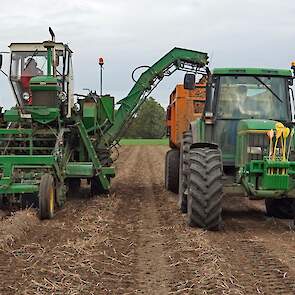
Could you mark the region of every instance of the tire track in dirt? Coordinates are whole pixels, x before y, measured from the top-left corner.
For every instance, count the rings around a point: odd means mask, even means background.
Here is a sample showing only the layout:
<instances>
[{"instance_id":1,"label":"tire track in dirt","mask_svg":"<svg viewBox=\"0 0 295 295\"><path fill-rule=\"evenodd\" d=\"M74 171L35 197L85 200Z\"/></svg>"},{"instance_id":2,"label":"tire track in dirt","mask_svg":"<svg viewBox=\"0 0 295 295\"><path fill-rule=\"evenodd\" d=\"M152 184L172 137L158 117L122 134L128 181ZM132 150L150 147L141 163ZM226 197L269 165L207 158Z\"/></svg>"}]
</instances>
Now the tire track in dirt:
<instances>
[{"instance_id":1,"label":"tire track in dirt","mask_svg":"<svg viewBox=\"0 0 295 295\"><path fill-rule=\"evenodd\" d=\"M240 198L235 198L225 197L224 204L224 215L225 229L218 233L207 232L210 242L215 244L221 248L221 253L230 263L231 270L238 283L243 286L244 290L242 294L295 294L295 280L294 265L291 269L289 265L283 262L277 252L272 251L273 246L274 236L266 231L286 233L287 228L282 225L285 223L279 220L275 223L264 217L264 213L261 209L261 206L255 208L248 200ZM282 240L280 244L285 244Z\"/></svg>"},{"instance_id":2,"label":"tire track in dirt","mask_svg":"<svg viewBox=\"0 0 295 295\"><path fill-rule=\"evenodd\" d=\"M166 268L167 264L163 256L163 246L164 242L159 231L159 223L157 210L154 205L154 199L151 178L152 172L150 168L149 162L154 163L154 158L150 158L145 147L139 146L130 147L130 153L132 153L132 160L135 164L127 176L121 175L113 187L119 202L115 216L122 226L121 233L128 241L133 250L129 252L129 257L131 264L129 275L133 282L127 290L125 287L125 294L168 294L169 290L167 288L169 278L166 277L169 275ZM126 168L120 167L121 171L126 171Z\"/></svg>"},{"instance_id":3,"label":"tire track in dirt","mask_svg":"<svg viewBox=\"0 0 295 295\"><path fill-rule=\"evenodd\" d=\"M154 169L157 158L149 152L151 148L148 147L142 151L142 157L145 159L142 165L141 176L143 191L143 197L140 202L138 230L140 234L138 240L138 249L137 253L138 257L138 279L140 283L140 293L149 294L169 294L169 285L171 280L167 262L163 245L165 244L165 242L161 229L157 204L155 200L153 177Z\"/></svg>"},{"instance_id":4,"label":"tire track in dirt","mask_svg":"<svg viewBox=\"0 0 295 295\"><path fill-rule=\"evenodd\" d=\"M210 242L214 244L221 249L220 252L227 261L229 262L231 271L237 282L237 283L243 287L243 294L295 294L295 283L294 272L285 264L281 262L279 258L266 247L258 236L251 236L248 234L238 234L243 231L243 227L234 226L230 231L236 231L236 234L226 233L208 233Z\"/></svg>"},{"instance_id":5,"label":"tire track in dirt","mask_svg":"<svg viewBox=\"0 0 295 295\"><path fill-rule=\"evenodd\" d=\"M169 260L169 270L173 278L170 288L169 294L241 294L242 287L238 285L228 268L228 264L214 245L211 245L206 237L206 233L202 230L188 227L186 220L185 215L181 214L177 207L177 195L166 191L164 188L164 172L163 164L165 153L168 147L161 147L155 151L150 150L150 153L156 153L155 157L158 158L158 162L153 169L153 181L157 204L161 217L162 230L166 239L165 251L166 255Z\"/></svg>"}]
</instances>

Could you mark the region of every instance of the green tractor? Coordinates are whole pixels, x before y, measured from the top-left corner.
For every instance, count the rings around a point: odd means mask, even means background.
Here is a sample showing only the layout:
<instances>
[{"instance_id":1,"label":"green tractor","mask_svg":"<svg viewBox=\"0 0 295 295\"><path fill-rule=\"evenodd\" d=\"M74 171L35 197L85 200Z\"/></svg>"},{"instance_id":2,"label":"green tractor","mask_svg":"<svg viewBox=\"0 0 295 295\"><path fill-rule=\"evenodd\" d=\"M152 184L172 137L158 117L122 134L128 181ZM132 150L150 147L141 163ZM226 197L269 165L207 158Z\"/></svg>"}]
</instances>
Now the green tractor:
<instances>
[{"instance_id":1,"label":"green tractor","mask_svg":"<svg viewBox=\"0 0 295 295\"><path fill-rule=\"evenodd\" d=\"M38 206L40 219L49 219L53 217L56 208L63 206L67 196L78 189L83 178L90 184L90 196L101 194L109 191L111 178L115 176L115 172L111 155L113 149L118 143L126 127L146 98L162 79L178 70L194 73L201 72L207 63L208 57L206 53L178 48L174 48L142 73L135 83L127 96L118 102L119 108L115 111L114 97L107 95L98 95L92 91L86 95L74 95L73 84L72 52L66 43L55 42L55 34L50 28L51 40L38 43L13 43L9 46L11 52L9 78L16 101L16 105L10 109L0 113L0 202L2 206L18 203L28 204L32 201ZM0 70L3 58L0 54Z\"/></svg>"},{"instance_id":2,"label":"green tractor","mask_svg":"<svg viewBox=\"0 0 295 295\"><path fill-rule=\"evenodd\" d=\"M267 215L282 218L294 218L295 186L294 140L293 112L294 100L292 88L293 82L292 70L276 69L244 68L217 68L209 76L205 107L202 118L190 123L190 130L184 133L181 149L180 164L179 203L181 211L187 213L188 223L192 226L196 226L210 230L219 229L222 223L222 199L224 193L242 193L250 199L265 199Z\"/></svg>"}]
</instances>

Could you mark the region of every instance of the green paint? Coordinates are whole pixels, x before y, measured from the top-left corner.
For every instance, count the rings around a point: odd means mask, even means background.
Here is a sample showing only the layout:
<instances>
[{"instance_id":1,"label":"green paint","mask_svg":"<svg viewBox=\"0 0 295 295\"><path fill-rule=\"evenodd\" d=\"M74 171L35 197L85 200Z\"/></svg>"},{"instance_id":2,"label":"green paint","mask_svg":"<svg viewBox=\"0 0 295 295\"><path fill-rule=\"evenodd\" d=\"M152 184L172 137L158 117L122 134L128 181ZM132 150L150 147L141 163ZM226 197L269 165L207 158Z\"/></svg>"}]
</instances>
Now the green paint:
<instances>
[{"instance_id":1,"label":"green paint","mask_svg":"<svg viewBox=\"0 0 295 295\"><path fill-rule=\"evenodd\" d=\"M15 129L11 128L7 129L1 129L0 127L0 135L18 135L25 134L32 135L33 131L32 129Z\"/></svg>"},{"instance_id":2,"label":"green paint","mask_svg":"<svg viewBox=\"0 0 295 295\"><path fill-rule=\"evenodd\" d=\"M5 194L3 195L10 194L8 195L15 194L34 193L37 193L39 190L39 185L27 184L17 184L15 183L8 186L4 186L0 184L0 194Z\"/></svg>"},{"instance_id":3,"label":"green paint","mask_svg":"<svg viewBox=\"0 0 295 295\"><path fill-rule=\"evenodd\" d=\"M276 160L270 160L266 157L262 160L253 160L246 164L244 168L241 168L240 172L241 176L241 182L246 190L252 197L263 198L279 197L287 193L295 188L295 184L291 176L295 174L295 162ZM257 176L259 180L257 183Z\"/></svg>"},{"instance_id":4,"label":"green paint","mask_svg":"<svg viewBox=\"0 0 295 295\"><path fill-rule=\"evenodd\" d=\"M91 102L87 103L83 103L83 122L85 126L86 129L89 129L96 126L97 124L98 115L97 112L97 104L94 102Z\"/></svg>"},{"instance_id":5,"label":"green paint","mask_svg":"<svg viewBox=\"0 0 295 295\"><path fill-rule=\"evenodd\" d=\"M237 130L238 134L243 132L247 132L251 130L268 130L275 129L275 124L279 122L271 120L253 119L249 119L247 120L241 120L238 125L238 129Z\"/></svg>"},{"instance_id":6,"label":"green paint","mask_svg":"<svg viewBox=\"0 0 295 295\"><path fill-rule=\"evenodd\" d=\"M115 122L114 121L114 97L113 97L109 95L105 95L100 98L98 106L99 110L99 120L100 124L102 124L107 120L111 123Z\"/></svg>"},{"instance_id":7,"label":"green paint","mask_svg":"<svg viewBox=\"0 0 295 295\"><path fill-rule=\"evenodd\" d=\"M32 77L30 81L30 87L32 91L61 91L60 81L59 78L51 76L34 76L36 77Z\"/></svg>"},{"instance_id":8,"label":"green paint","mask_svg":"<svg viewBox=\"0 0 295 295\"><path fill-rule=\"evenodd\" d=\"M292 78L292 74L291 70L285 69L274 69L254 68L216 68L212 71L214 75L236 75L241 76L239 75L260 76L279 76Z\"/></svg>"},{"instance_id":9,"label":"green paint","mask_svg":"<svg viewBox=\"0 0 295 295\"><path fill-rule=\"evenodd\" d=\"M19 112L17 108L14 107L9 110L6 110L4 113L4 120L7 122L19 122L20 120L20 116Z\"/></svg>"},{"instance_id":10,"label":"green paint","mask_svg":"<svg viewBox=\"0 0 295 295\"><path fill-rule=\"evenodd\" d=\"M26 106L25 108L31 115L33 120L42 124L47 124L53 121L56 121L58 118L60 114L60 110L57 108L42 106Z\"/></svg>"},{"instance_id":11,"label":"green paint","mask_svg":"<svg viewBox=\"0 0 295 295\"><path fill-rule=\"evenodd\" d=\"M8 194L9 193L18 193L22 192L25 193L32 192L32 193L36 191L36 186L34 183L34 178L30 177L31 181L21 184L23 185L13 183L14 173L14 169L18 168L19 169L24 169L33 168L37 170L40 169L46 169L51 168L54 164L55 160L53 156L44 156L40 155L36 156L32 156L26 155L27 156L17 155L0 155L0 170L2 170L2 177L0 180L0 193ZM26 178L27 173L25 169L22 177Z\"/></svg>"},{"instance_id":12,"label":"green paint","mask_svg":"<svg viewBox=\"0 0 295 295\"><path fill-rule=\"evenodd\" d=\"M66 166L66 177L77 177L86 178L93 177L95 172L94 167L92 162L68 162Z\"/></svg>"},{"instance_id":13,"label":"green paint","mask_svg":"<svg viewBox=\"0 0 295 295\"><path fill-rule=\"evenodd\" d=\"M93 164L95 170L95 174L99 179L102 186L107 191L110 187L110 183L106 177L102 172L102 168L103 168L99 160L98 156L94 147L89 137L86 129L82 121L77 117L76 119L77 125L80 135L88 154L89 160L91 160Z\"/></svg>"},{"instance_id":14,"label":"green paint","mask_svg":"<svg viewBox=\"0 0 295 295\"><path fill-rule=\"evenodd\" d=\"M52 75L52 51L50 47L48 47L47 50L47 75L50 76Z\"/></svg>"}]
</instances>

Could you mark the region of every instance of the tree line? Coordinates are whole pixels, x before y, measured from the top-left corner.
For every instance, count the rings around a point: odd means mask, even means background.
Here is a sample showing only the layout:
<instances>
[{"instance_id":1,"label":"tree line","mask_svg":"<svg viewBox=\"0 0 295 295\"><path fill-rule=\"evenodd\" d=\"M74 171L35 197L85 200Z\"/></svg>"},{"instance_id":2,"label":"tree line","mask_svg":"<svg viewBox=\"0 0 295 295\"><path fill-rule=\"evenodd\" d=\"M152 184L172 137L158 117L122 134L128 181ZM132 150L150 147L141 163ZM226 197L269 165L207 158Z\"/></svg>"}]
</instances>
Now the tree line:
<instances>
[{"instance_id":1,"label":"tree line","mask_svg":"<svg viewBox=\"0 0 295 295\"><path fill-rule=\"evenodd\" d=\"M143 104L127 129L125 133L124 138L152 138L157 139L165 137L166 133L166 128L165 121L166 113L164 108L153 98L149 96Z\"/></svg>"}]
</instances>

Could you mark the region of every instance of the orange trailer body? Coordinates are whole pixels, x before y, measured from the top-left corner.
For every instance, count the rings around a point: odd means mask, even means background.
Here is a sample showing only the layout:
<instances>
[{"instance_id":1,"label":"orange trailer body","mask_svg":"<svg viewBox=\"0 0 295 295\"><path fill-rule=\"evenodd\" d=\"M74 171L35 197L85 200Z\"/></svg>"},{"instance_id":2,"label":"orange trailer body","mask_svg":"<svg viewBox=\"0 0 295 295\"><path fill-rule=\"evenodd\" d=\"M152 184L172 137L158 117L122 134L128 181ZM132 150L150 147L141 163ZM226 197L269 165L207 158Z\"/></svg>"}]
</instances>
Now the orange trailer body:
<instances>
[{"instance_id":1,"label":"orange trailer body","mask_svg":"<svg viewBox=\"0 0 295 295\"><path fill-rule=\"evenodd\" d=\"M166 118L167 131L169 138L169 144L171 148L175 148L179 149L183 133L189 129L190 122L194 121L198 118L201 117L204 109L206 97L206 84L196 84L196 89L190 90L184 89L184 84L178 84L170 96L170 100L169 105L167 109L167 120Z\"/></svg>"}]
</instances>

